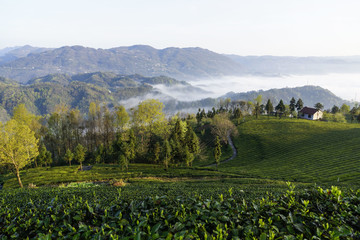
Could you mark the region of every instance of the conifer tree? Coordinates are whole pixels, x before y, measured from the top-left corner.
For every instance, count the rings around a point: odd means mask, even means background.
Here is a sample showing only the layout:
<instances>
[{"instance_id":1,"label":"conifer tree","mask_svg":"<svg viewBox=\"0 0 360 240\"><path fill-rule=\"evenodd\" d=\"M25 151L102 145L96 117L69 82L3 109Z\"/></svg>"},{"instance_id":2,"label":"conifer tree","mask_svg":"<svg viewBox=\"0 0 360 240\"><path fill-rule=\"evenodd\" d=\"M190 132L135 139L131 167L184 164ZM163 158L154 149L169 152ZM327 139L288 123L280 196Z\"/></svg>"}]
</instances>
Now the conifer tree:
<instances>
[{"instance_id":1,"label":"conifer tree","mask_svg":"<svg viewBox=\"0 0 360 240\"><path fill-rule=\"evenodd\" d=\"M273 105L271 101L270 100L269 98L266 104L265 109L267 112L268 116L270 116L270 115L274 108L273 109Z\"/></svg>"},{"instance_id":2,"label":"conifer tree","mask_svg":"<svg viewBox=\"0 0 360 240\"><path fill-rule=\"evenodd\" d=\"M192 166L192 163L194 159L194 154L190 152L188 146L185 146L184 151L184 155L183 153L184 159L184 161L187 167L188 167Z\"/></svg>"},{"instance_id":3,"label":"conifer tree","mask_svg":"<svg viewBox=\"0 0 360 240\"><path fill-rule=\"evenodd\" d=\"M166 169L168 169L168 166L170 162L171 156L171 147L168 140L166 139L164 142L163 147L164 155L163 159L163 163Z\"/></svg>"},{"instance_id":4,"label":"conifer tree","mask_svg":"<svg viewBox=\"0 0 360 240\"><path fill-rule=\"evenodd\" d=\"M217 168L220 163L221 153L222 155L221 150L221 144L220 140L218 136L216 136L215 145L214 152L214 156L217 166Z\"/></svg>"},{"instance_id":5,"label":"conifer tree","mask_svg":"<svg viewBox=\"0 0 360 240\"><path fill-rule=\"evenodd\" d=\"M301 98L299 98L295 106L298 112L299 111L303 108L303 102Z\"/></svg>"},{"instance_id":6,"label":"conifer tree","mask_svg":"<svg viewBox=\"0 0 360 240\"><path fill-rule=\"evenodd\" d=\"M129 161L133 161L131 160L135 159L136 155L136 138L133 130L131 129L130 128L129 137L128 147L129 149Z\"/></svg>"}]
</instances>

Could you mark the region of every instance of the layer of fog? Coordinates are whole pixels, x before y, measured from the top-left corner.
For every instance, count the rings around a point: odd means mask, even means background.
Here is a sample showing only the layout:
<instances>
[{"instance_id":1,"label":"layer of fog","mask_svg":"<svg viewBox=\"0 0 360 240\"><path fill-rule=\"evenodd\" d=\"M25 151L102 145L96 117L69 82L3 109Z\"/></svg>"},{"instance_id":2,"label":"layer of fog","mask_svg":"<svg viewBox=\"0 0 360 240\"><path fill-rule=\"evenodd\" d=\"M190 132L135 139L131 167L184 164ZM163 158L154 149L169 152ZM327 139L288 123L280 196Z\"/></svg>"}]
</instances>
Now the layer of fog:
<instances>
[{"instance_id":1,"label":"layer of fog","mask_svg":"<svg viewBox=\"0 0 360 240\"><path fill-rule=\"evenodd\" d=\"M194 101L202 99L208 97L212 97L216 94L215 93L207 90L207 89L189 85L178 85L168 86L161 84L157 84L159 85L153 85L153 88L158 91L164 94L172 97L180 101Z\"/></svg>"},{"instance_id":2,"label":"layer of fog","mask_svg":"<svg viewBox=\"0 0 360 240\"><path fill-rule=\"evenodd\" d=\"M200 100L206 98L217 98L229 92L242 92L262 90L266 90L274 88L299 87L306 85L314 85L322 87L329 90L338 96L346 100L353 101L359 101L360 97L360 74L329 74L327 75L305 75L301 76L295 75L291 76L275 77L246 76L242 77L225 77L217 79L204 79L188 82L193 86L185 85L166 86L164 85L153 85L153 91L142 96L136 97L121 101L120 103L129 109L135 107L141 102L147 99L156 99L164 103L165 105L170 104L167 108L167 113L177 112L181 109L176 109L176 101L191 101ZM196 112L197 108L192 109L185 109L189 112ZM181 112L185 111L182 108Z\"/></svg>"},{"instance_id":3,"label":"layer of fog","mask_svg":"<svg viewBox=\"0 0 360 240\"><path fill-rule=\"evenodd\" d=\"M346 100L360 100L360 74L327 74L325 75L298 75L282 76L270 77L252 76L252 75L240 77L225 77L217 79L204 79L188 82L194 86L212 92L207 94L200 94L196 96L192 96L192 98L198 100L207 97L213 97L213 98L221 96L229 92L242 92L262 90L266 90L274 88L297 87L308 85L313 85L322 87L329 90L338 96Z\"/></svg>"}]
</instances>

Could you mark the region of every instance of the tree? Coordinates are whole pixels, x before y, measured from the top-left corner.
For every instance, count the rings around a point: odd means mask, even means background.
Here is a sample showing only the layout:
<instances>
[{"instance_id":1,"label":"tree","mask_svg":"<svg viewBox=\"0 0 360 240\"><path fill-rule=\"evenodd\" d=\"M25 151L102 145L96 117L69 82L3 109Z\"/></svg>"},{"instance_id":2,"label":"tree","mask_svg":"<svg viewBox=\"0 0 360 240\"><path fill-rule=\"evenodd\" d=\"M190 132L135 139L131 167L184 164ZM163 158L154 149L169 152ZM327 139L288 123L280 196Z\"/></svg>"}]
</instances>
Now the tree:
<instances>
[{"instance_id":1,"label":"tree","mask_svg":"<svg viewBox=\"0 0 360 240\"><path fill-rule=\"evenodd\" d=\"M299 98L295 106L298 112L299 111L303 108L304 103L303 105L303 102L301 98Z\"/></svg>"},{"instance_id":2,"label":"tree","mask_svg":"<svg viewBox=\"0 0 360 240\"><path fill-rule=\"evenodd\" d=\"M350 112L350 106L345 104L342 104L341 109L340 107L340 111L344 114L346 114Z\"/></svg>"},{"instance_id":3,"label":"tree","mask_svg":"<svg viewBox=\"0 0 360 240\"><path fill-rule=\"evenodd\" d=\"M214 156L217 166L217 168L220 163L220 158L222 153L221 152L221 145L220 140L218 136L216 136L215 145L214 152Z\"/></svg>"},{"instance_id":4,"label":"tree","mask_svg":"<svg viewBox=\"0 0 360 240\"><path fill-rule=\"evenodd\" d=\"M75 149L74 156L74 160L78 161L80 164L80 170L82 170L82 163L84 162L85 158L86 149L80 144L78 144Z\"/></svg>"},{"instance_id":5,"label":"tree","mask_svg":"<svg viewBox=\"0 0 360 240\"><path fill-rule=\"evenodd\" d=\"M213 119L212 126L212 130L211 128L212 133L220 137L221 141L225 143L227 143L229 134L233 135L237 135L238 133L237 129L233 123L229 120L227 115L225 114L217 114Z\"/></svg>"},{"instance_id":6,"label":"tree","mask_svg":"<svg viewBox=\"0 0 360 240\"><path fill-rule=\"evenodd\" d=\"M351 120L351 124L355 119L356 114L358 111L356 107L355 107L354 107L350 110Z\"/></svg>"},{"instance_id":7,"label":"tree","mask_svg":"<svg viewBox=\"0 0 360 240\"><path fill-rule=\"evenodd\" d=\"M140 149L143 154L147 151L149 137L151 134L160 135L167 132L167 128L165 118L165 116L162 110L164 106L160 101L153 99L149 99L140 103L136 109L133 114L133 120L138 133L141 137L141 142L139 143L141 147Z\"/></svg>"},{"instance_id":8,"label":"tree","mask_svg":"<svg viewBox=\"0 0 360 240\"><path fill-rule=\"evenodd\" d=\"M37 163L38 163L41 167L44 163L46 167L52 163L51 152L47 150L44 144L40 144L42 145L39 148L39 154L36 158Z\"/></svg>"},{"instance_id":9,"label":"tree","mask_svg":"<svg viewBox=\"0 0 360 240\"><path fill-rule=\"evenodd\" d=\"M69 166L71 166L71 161L73 160L74 156L74 155L69 148L68 150L67 148L64 158L64 160L69 163Z\"/></svg>"},{"instance_id":10,"label":"tree","mask_svg":"<svg viewBox=\"0 0 360 240\"><path fill-rule=\"evenodd\" d=\"M184 151L184 160L187 167L193 166L192 165L192 163L194 159L194 154L190 152L188 146L185 146Z\"/></svg>"},{"instance_id":11,"label":"tree","mask_svg":"<svg viewBox=\"0 0 360 240\"><path fill-rule=\"evenodd\" d=\"M165 117L164 113L162 112L164 105L160 101L153 99L149 99L140 103L134 113L134 120L137 125L142 128L146 128L148 127L150 128L150 132L156 132L154 133L160 132L162 126L157 126L163 123L164 123Z\"/></svg>"},{"instance_id":12,"label":"tree","mask_svg":"<svg viewBox=\"0 0 360 240\"><path fill-rule=\"evenodd\" d=\"M128 160L124 154L120 154L119 157L119 163L121 167L121 168L123 171L125 167L127 171L128 169Z\"/></svg>"},{"instance_id":13,"label":"tree","mask_svg":"<svg viewBox=\"0 0 360 240\"><path fill-rule=\"evenodd\" d=\"M336 113L340 112L340 110L338 106L334 105L331 110L331 113L335 114Z\"/></svg>"},{"instance_id":14,"label":"tree","mask_svg":"<svg viewBox=\"0 0 360 240\"><path fill-rule=\"evenodd\" d=\"M259 115L260 115L261 111L261 105L260 107L262 100L262 95L258 95L257 98L254 99L254 113L253 113L256 117L257 120Z\"/></svg>"},{"instance_id":15,"label":"tree","mask_svg":"<svg viewBox=\"0 0 360 240\"><path fill-rule=\"evenodd\" d=\"M133 161L131 160L135 159L136 155L136 138L133 130L131 129L130 128L129 139L128 145L129 157L129 161Z\"/></svg>"},{"instance_id":16,"label":"tree","mask_svg":"<svg viewBox=\"0 0 360 240\"><path fill-rule=\"evenodd\" d=\"M0 164L5 165L11 168L14 172L21 188L24 188L20 177L20 170L32 161L38 156L38 141L35 137L35 133L27 126L16 121L17 120L12 119L4 125L0 124Z\"/></svg>"},{"instance_id":17,"label":"tree","mask_svg":"<svg viewBox=\"0 0 360 240\"><path fill-rule=\"evenodd\" d=\"M267 112L268 116L270 116L270 115L273 110L273 105L271 101L270 100L269 98L266 104L265 109Z\"/></svg>"},{"instance_id":18,"label":"tree","mask_svg":"<svg viewBox=\"0 0 360 240\"><path fill-rule=\"evenodd\" d=\"M189 150L191 153L198 154L200 149L200 144L199 139L196 134L193 130L191 126L188 123L188 130L185 138L186 144L189 148Z\"/></svg>"},{"instance_id":19,"label":"tree","mask_svg":"<svg viewBox=\"0 0 360 240\"><path fill-rule=\"evenodd\" d=\"M17 121L18 123L26 125L35 133L35 137L39 138L39 131L41 127L41 125L39 121L41 117L39 117L29 112L26 107L25 104L20 104L14 108L13 111L13 119Z\"/></svg>"},{"instance_id":20,"label":"tree","mask_svg":"<svg viewBox=\"0 0 360 240\"><path fill-rule=\"evenodd\" d=\"M285 111L285 106L282 99L281 99L279 103L275 108L276 111L281 114Z\"/></svg>"},{"instance_id":21,"label":"tree","mask_svg":"<svg viewBox=\"0 0 360 240\"><path fill-rule=\"evenodd\" d=\"M158 163L160 159L161 147L159 142L156 142L154 148L154 162L157 163Z\"/></svg>"},{"instance_id":22,"label":"tree","mask_svg":"<svg viewBox=\"0 0 360 240\"><path fill-rule=\"evenodd\" d=\"M291 112L295 111L296 103L296 101L294 97L292 97L292 99L290 101L289 107Z\"/></svg>"},{"instance_id":23,"label":"tree","mask_svg":"<svg viewBox=\"0 0 360 240\"><path fill-rule=\"evenodd\" d=\"M164 165L167 170L168 168L168 166L170 162L171 154L171 147L168 140L165 140L163 144L164 153L163 162Z\"/></svg>"},{"instance_id":24,"label":"tree","mask_svg":"<svg viewBox=\"0 0 360 240\"><path fill-rule=\"evenodd\" d=\"M130 118L124 106L120 105L120 106L115 107L115 120L117 131L123 131L125 128L130 119Z\"/></svg>"},{"instance_id":25,"label":"tree","mask_svg":"<svg viewBox=\"0 0 360 240\"><path fill-rule=\"evenodd\" d=\"M317 110L321 110L325 107L320 103L319 102L314 105L314 106Z\"/></svg>"}]
</instances>

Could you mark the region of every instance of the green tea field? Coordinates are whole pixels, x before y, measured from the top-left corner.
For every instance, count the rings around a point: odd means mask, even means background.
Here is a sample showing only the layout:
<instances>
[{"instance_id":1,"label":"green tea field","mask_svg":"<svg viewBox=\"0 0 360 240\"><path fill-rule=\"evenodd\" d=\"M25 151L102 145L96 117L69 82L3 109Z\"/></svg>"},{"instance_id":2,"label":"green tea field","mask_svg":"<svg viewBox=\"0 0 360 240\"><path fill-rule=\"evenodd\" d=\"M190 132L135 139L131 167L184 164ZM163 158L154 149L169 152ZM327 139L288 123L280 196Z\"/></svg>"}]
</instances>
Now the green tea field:
<instances>
[{"instance_id":1,"label":"green tea field","mask_svg":"<svg viewBox=\"0 0 360 240\"><path fill-rule=\"evenodd\" d=\"M318 183L347 184L354 185L360 184L360 126L356 124L333 123L327 122L316 122L304 120L293 119L265 119L249 121L244 123L239 126L239 136L233 141L238 150L238 156L232 161L224 164L220 166L220 171L228 173L243 174L249 176L299 182Z\"/></svg>"}]
</instances>

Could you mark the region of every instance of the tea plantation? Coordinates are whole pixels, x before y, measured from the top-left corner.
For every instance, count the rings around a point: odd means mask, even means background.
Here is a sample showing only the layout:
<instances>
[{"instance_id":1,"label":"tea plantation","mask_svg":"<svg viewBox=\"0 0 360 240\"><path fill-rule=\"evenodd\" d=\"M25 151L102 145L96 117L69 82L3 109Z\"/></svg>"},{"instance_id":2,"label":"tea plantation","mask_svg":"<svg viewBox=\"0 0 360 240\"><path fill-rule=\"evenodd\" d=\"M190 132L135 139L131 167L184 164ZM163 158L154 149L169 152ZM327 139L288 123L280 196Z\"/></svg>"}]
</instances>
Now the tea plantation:
<instances>
[{"instance_id":1,"label":"tea plantation","mask_svg":"<svg viewBox=\"0 0 360 240\"><path fill-rule=\"evenodd\" d=\"M235 159L217 167L205 167L214 161L212 156L197 161L192 168L179 167L166 170L160 166L145 164L130 164L128 171L122 171L118 165L95 165L91 170L79 172L77 166L67 166L47 168L27 169L20 173L25 186L38 186L33 189L16 189L18 183L12 175L1 176L4 188L0 193L0 239L263 239L360 239L360 132L360 126L352 124L316 122L294 119L261 118L257 120L247 120L238 126L239 134L233 141L238 153ZM231 155L231 149L224 147L223 161ZM211 149L204 149L207 155L211 154ZM206 148L208 143L202 141Z\"/></svg>"},{"instance_id":2,"label":"tea plantation","mask_svg":"<svg viewBox=\"0 0 360 240\"><path fill-rule=\"evenodd\" d=\"M224 172L231 173L252 175L256 177L287 180L292 181L314 183L314 182L321 183L360 185L360 125L328 122L317 122L305 120L293 119L264 119L245 122L239 126L240 136L233 141L238 150L238 157L233 161L221 165L220 170Z\"/></svg>"},{"instance_id":3,"label":"tea plantation","mask_svg":"<svg viewBox=\"0 0 360 240\"><path fill-rule=\"evenodd\" d=\"M263 198L255 198L251 200L245 200L240 192L230 189L217 196L213 193L199 194L195 192L177 195L172 194L154 197L155 192L146 197L147 191L143 192L141 188L129 190L123 195L121 188L107 187L70 188L49 188L12 191L4 191L0 196L1 207L0 212L0 235L1 239L138 239L360 239L360 191L354 192L350 191L342 192L336 187L326 190L319 188L306 189L298 192L294 190L294 186L289 183L289 189L281 195L267 193ZM137 200L131 197L138 196Z\"/></svg>"}]
</instances>

